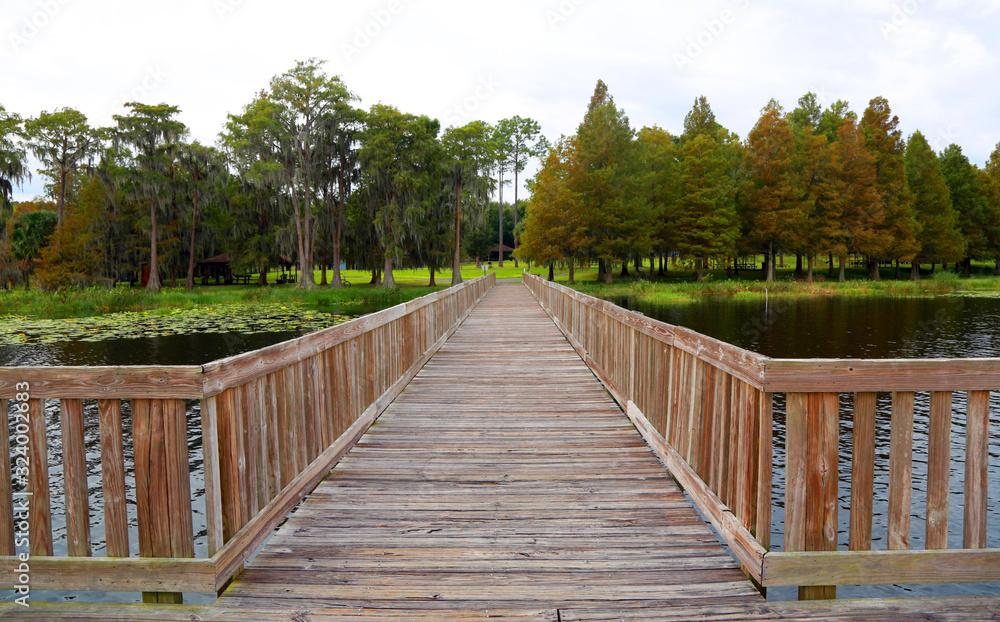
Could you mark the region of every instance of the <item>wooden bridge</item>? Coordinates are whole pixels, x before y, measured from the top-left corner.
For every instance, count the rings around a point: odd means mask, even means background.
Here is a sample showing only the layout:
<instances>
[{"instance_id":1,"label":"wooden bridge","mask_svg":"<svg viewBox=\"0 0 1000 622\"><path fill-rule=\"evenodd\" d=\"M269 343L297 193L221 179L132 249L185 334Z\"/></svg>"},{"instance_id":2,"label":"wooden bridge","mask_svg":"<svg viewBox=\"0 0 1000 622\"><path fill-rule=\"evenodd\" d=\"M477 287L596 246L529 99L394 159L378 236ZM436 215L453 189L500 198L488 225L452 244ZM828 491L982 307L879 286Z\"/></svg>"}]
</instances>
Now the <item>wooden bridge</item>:
<instances>
[{"instance_id":1,"label":"wooden bridge","mask_svg":"<svg viewBox=\"0 0 1000 622\"><path fill-rule=\"evenodd\" d=\"M773 361L536 279L495 286L492 276L313 335L199 368L0 369L0 397L27 404L25 428L14 428L15 449L23 441L32 464L45 463L44 399L61 399L67 557L54 557L48 473L30 470L30 589L144 591L146 604L2 605L3 619L307 621L344 620L791 620L1000 619L1000 596L768 603L755 586L801 585L802 598L833 598L832 584L1000 581L1000 552L985 548L986 478L966 486L965 548L868 552L861 531L871 549L871 505L852 497L850 551L836 551L837 404L830 396L850 379L859 384L854 415L874 414L875 379L865 365L887 365L903 378L917 362L811 362ZM936 362L951 374L919 379L940 394L939 383L969 390L969 472L984 475L989 447L989 392L981 385L997 380L996 365L978 376L955 362ZM783 552L771 551L772 393L787 392L788 487ZM204 454L208 557L195 558L187 436L200 433ZM83 470L84 410L98 399L104 516L98 519ZM0 513L0 567L16 569L17 516ZM875 438L855 433L854 488L870 496L865 455L874 455ZM201 399L201 430L185 430L185 400ZM220 593L213 606L179 605L180 592ZM893 416L909 408L912 447L912 394L898 388ZM12 474L0 472L0 499L8 509L17 492L3 487ZM122 411L129 408L133 448L121 441ZM138 530L125 521L130 489L138 506ZM90 524L104 523L104 543L92 543ZM125 474L123 455L134 455L134 483ZM908 436L893 429L894 460ZM18 586L17 572L4 572L6 587ZM140 556L128 555L137 533ZM736 557L724 549L709 522ZM15 386L28 381L28 396ZM902 529L894 514L889 529Z\"/></svg>"}]
</instances>

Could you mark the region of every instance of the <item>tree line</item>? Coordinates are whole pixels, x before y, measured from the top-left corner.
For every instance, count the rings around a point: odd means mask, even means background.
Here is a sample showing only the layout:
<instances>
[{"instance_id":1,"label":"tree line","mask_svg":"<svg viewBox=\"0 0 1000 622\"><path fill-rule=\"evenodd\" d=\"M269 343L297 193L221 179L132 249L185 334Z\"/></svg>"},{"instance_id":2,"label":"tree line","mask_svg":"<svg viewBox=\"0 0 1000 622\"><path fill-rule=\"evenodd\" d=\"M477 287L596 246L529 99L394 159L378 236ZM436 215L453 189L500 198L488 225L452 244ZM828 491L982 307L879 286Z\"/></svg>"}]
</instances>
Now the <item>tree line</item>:
<instances>
[{"instance_id":1,"label":"tree line","mask_svg":"<svg viewBox=\"0 0 1000 622\"><path fill-rule=\"evenodd\" d=\"M137 280L146 265L149 290L159 290L163 277L193 288L196 262L226 252L235 271L259 274L263 284L269 268L294 261L301 272L300 288L315 288L314 267L322 266L323 286L330 268L330 287L341 286L340 265L372 271L373 282L392 289L394 267L426 266L433 273L451 266L453 283L461 282L460 261L489 251L482 230L489 221L495 223L493 242L511 238L504 230L505 209L518 221L517 184L529 161L548 149L537 121L516 116L491 125L481 121L442 130L439 121L379 103L364 111L356 106L358 99L337 76L327 75L320 60L310 59L275 77L240 112L229 115L214 147L190 141L176 105L129 102L112 127L92 127L83 113L68 107L25 119L0 107L0 279L29 284L32 278L48 290ZM13 189L30 178L28 153L42 163L46 197L14 204ZM503 187L514 181L514 206L504 206ZM498 204L489 200L499 191ZM487 218L491 206L498 214Z\"/></svg>"},{"instance_id":2,"label":"tree line","mask_svg":"<svg viewBox=\"0 0 1000 622\"><path fill-rule=\"evenodd\" d=\"M881 265L894 262L898 279L901 263L910 263L910 278L919 279L921 264L962 263L967 277L973 261L993 261L1000 275L1000 143L983 169L973 164L954 143L937 154L919 130L904 141L888 102L882 96L872 99L860 119L843 100L823 108L811 92L802 97L792 112L771 99L745 141L718 123L705 97L697 98L678 137L657 126L634 130L602 81L598 85L576 134L561 138L550 151L531 186L532 191L520 254L537 261L567 263L572 282L576 265L597 261L601 279L612 283L614 263L626 274L630 262L659 258L661 275L666 257L681 257L692 264L698 282L710 265L737 269L740 257L763 256L765 280L774 282L777 253L792 253L807 264L807 280L812 281L817 256L838 261L840 282L851 257L864 257L872 280L879 280Z\"/></svg>"}]
</instances>

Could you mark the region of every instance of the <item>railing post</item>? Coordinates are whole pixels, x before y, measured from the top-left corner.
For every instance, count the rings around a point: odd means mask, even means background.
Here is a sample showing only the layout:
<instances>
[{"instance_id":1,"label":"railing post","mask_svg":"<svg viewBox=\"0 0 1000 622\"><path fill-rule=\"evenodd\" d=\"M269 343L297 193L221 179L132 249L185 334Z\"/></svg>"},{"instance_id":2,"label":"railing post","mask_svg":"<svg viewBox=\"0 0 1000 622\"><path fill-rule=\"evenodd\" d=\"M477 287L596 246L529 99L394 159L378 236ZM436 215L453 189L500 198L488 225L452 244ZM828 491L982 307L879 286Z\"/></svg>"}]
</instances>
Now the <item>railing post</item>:
<instances>
[{"instance_id":1,"label":"railing post","mask_svg":"<svg viewBox=\"0 0 1000 622\"><path fill-rule=\"evenodd\" d=\"M189 558L194 557L185 409L183 400L133 399L133 433L135 452L135 474L140 556L158 558ZM147 603L181 603L183 596L179 593L143 592L143 601Z\"/></svg>"},{"instance_id":2,"label":"railing post","mask_svg":"<svg viewBox=\"0 0 1000 622\"><path fill-rule=\"evenodd\" d=\"M788 552L817 551L837 551L837 511L839 395L832 393L789 393L787 397L785 548ZM836 586L799 587L799 600L832 599L836 597Z\"/></svg>"}]
</instances>

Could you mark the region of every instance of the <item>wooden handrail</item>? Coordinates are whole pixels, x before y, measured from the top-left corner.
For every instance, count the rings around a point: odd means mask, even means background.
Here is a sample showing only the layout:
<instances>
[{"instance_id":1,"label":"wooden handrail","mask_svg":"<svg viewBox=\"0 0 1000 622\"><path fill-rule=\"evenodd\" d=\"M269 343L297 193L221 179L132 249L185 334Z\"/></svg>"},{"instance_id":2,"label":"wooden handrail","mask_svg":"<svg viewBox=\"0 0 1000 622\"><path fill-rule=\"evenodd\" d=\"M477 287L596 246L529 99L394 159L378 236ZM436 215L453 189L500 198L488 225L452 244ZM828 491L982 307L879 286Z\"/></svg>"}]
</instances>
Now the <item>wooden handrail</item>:
<instances>
[{"instance_id":1,"label":"wooden handrail","mask_svg":"<svg viewBox=\"0 0 1000 622\"><path fill-rule=\"evenodd\" d=\"M48 465L44 399L61 400L61 436L66 474L67 557L54 557L47 468L31 468L27 490L32 494L30 534L32 588L107 591L142 591L149 602L177 602L182 591L214 592L225 585L288 512L321 480L496 283L492 274L428 296L283 343L200 366L154 367L32 367L0 368L0 399L16 399L18 383L29 383L27 450L30 465ZM107 557L91 557L89 502L83 444L84 400L98 400ZM208 558L194 559L186 400L201 400ZM140 557L129 557L121 410L125 403L131 410ZM13 520L0 523L0 568L15 568ZM9 508L12 497L11 477L0 480L0 503ZM4 571L0 588L13 588L17 576Z\"/></svg>"},{"instance_id":2,"label":"wooden handrail","mask_svg":"<svg viewBox=\"0 0 1000 622\"><path fill-rule=\"evenodd\" d=\"M638 314L526 273L524 282L624 410L733 550L747 574L764 586L800 586L800 599L833 598L836 585L997 581L1000 576L1000 549L986 549L990 392L1000 389L1000 359L894 360L809 360L773 359ZM948 550L950 454L955 391L967 391L964 548ZM910 551L910 534L914 408L918 394L929 403L926 550ZM886 538L889 551L872 551L877 392L893 392ZM771 405L775 394L784 394L786 407L784 444L786 452L784 552L770 552L772 459ZM838 550L839 427L844 405L853 401L854 446L851 461L850 550Z\"/></svg>"}]
</instances>

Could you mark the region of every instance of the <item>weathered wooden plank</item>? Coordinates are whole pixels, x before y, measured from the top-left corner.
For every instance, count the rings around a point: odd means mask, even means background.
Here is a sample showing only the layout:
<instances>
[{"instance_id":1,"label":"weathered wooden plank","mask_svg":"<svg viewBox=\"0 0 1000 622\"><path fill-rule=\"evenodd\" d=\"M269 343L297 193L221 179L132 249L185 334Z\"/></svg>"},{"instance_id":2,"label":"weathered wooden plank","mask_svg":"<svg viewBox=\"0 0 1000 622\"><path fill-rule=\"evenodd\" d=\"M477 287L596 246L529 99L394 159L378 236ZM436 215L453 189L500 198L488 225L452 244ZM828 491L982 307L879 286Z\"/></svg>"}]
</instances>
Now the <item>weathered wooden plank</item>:
<instances>
[{"instance_id":1,"label":"weathered wooden plank","mask_svg":"<svg viewBox=\"0 0 1000 622\"><path fill-rule=\"evenodd\" d=\"M968 549L986 548L987 542L988 490L990 405L990 391L970 392L967 399L968 403L966 437L965 505L964 524L964 547Z\"/></svg>"},{"instance_id":2,"label":"weathered wooden plank","mask_svg":"<svg viewBox=\"0 0 1000 622\"><path fill-rule=\"evenodd\" d=\"M208 559L171 559L100 557L79 558L39 557L32 556L30 560L31 590L68 590L114 592L215 592L215 563ZM15 574L5 572L0 575L0 589L13 589ZM14 568L17 564L13 558L0 557L0 568Z\"/></svg>"},{"instance_id":3,"label":"weathered wooden plank","mask_svg":"<svg viewBox=\"0 0 1000 622\"><path fill-rule=\"evenodd\" d=\"M629 403L626 413L657 455L661 459L681 485L691 496L699 507L733 551L736 556L755 579L760 580L765 550L749 531L708 487L682 458L655 430L633 403Z\"/></svg>"},{"instance_id":4,"label":"weathered wooden plank","mask_svg":"<svg viewBox=\"0 0 1000 622\"><path fill-rule=\"evenodd\" d=\"M135 474L140 555L144 557L177 558L193 556L193 537L184 404L181 400L133 400L133 431L135 451Z\"/></svg>"},{"instance_id":5,"label":"weathered wooden plank","mask_svg":"<svg viewBox=\"0 0 1000 622\"><path fill-rule=\"evenodd\" d=\"M807 436L806 546L805 551L837 551L838 504L837 500L839 395L835 393L813 393L808 395ZM828 584L823 586L804 586L799 588L799 600L823 600L836 598L836 587Z\"/></svg>"},{"instance_id":6,"label":"weathered wooden plank","mask_svg":"<svg viewBox=\"0 0 1000 622\"><path fill-rule=\"evenodd\" d=\"M877 393L856 393L854 399L853 422L853 443L851 489L849 547L851 551L864 551L871 550L872 538L875 450L875 440Z\"/></svg>"},{"instance_id":7,"label":"weathered wooden plank","mask_svg":"<svg viewBox=\"0 0 1000 622\"><path fill-rule=\"evenodd\" d=\"M910 515L911 506L913 429L914 413L914 394L910 392L896 392L892 398L892 411L890 449L890 468L887 549L892 550L904 550L909 548Z\"/></svg>"},{"instance_id":8,"label":"weathered wooden plank","mask_svg":"<svg viewBox=\"0 0 1000 622\"><path fill-rule=\"evenodd\" d=\"M166 475L165 490L169 505L168 514L171 558L189 558L194 556L192 507L191 499L190 472L187 436L186 406L183 400L165 400L163 413L164 429L164 452L166 460Z\"/></svg>"},{"instance_id":9,"label":"weathered wooden plank","mask_svg":"<svg viewBox=\"0 0 1000 622\"><path fill-rule=\"evenodd\" d=\"M61 404L61 415L62 453L64 480L67 545L69 557L86 557L91 555L89 503L86 468L86 453L84 438L83 403L78 399L62 399Z\"/></svg>"},{"instance_id":10,"label":"weathered wooden plank","mask_svg":"<svg viewBox=\"0 0 1000 622\"><path fill-rule=\"evenodd\" d=\"M102 400L98 401L101 454L101 462L104 508L104 522L106 545L106 557L129 557L128 519L126 505L125 469L121 411L121 400Z\"/></svg>"},{"instance_id":11,"label":"weathered wooden plank","mask_svg":"<svg viewBox=\"0 0 1000 622\"><path fill-rule=\"evenodd\" d=\"M764 365L764 389L773 392L868 392L981 391L994 389L1000 385L1000 359L941 359L875 360L769 359Z\"/></svg>"},{"instance_id":12,"label":"weathered wooden plank","mask_svg":"<svg viewBox=\"0 0 1000 622\"><path fill-rule=\"evenodd\" d=\"M219 439L219 422L218 403L219 397L215 396L202 400L202 438L205 490L207 542L209 556L213 556L225 544L225 539L221 457L222 449Z\"/></svg>"},{"instance_id":13,"label":"weathered wooden plank","mask_svg":"<svg viewBox=\"0 0 1000 622\"><path fill-rule=\"evenodd\" d=\"M948 497L950 486L950 465L952 398L952 392L931 392L930 399L929 442L928 457L928 481L926 517L926 549L948 549Z\"/></svg>"},{"instance_id":14,"label":"weathered wooden plank","mask_svg":"<svg viewBox=\"0 0 1000 622\"><path fill-rule=\"evenodd\" d=\"M430 358L448 339L458 327L460 321L454 323L403 376L399 378L354 421L341 436L312 462L301 469L294 469L286 463L281 464L283 472L287 469L293 476L263 509L242 526L213 557L218 567L216 580L219 588L225 585L246 560L296 504L312 489L354 444L375 420L396 398ZM282 384L304 388L300 380L305 374L286 371L275 376L283 380ZM294 417L287 409L287 404L294 403L296 398L288 393L287 389L282 392L286 405L285 418ZM363 352L367 351L372 366L376 365L374 345L369 341L368 348L358 348ZM356 378L359 374L370 376L369 368L356 366L349 368ZM286 436L286 443L294 446L294 439ZM363 336L348 343L366 340ZM293 427L296 423L290 422L285 427ZM303 426L301 434L306 432ZM467 316L470 309L462 316Z\"/></svg>"},{"instance_id":15,"label":"weathered wooden plank","mask_svg":"<svg viewBox=\"0 0 1000 622\"><path fill-rule=\"evenodd\" d=\"M800 393L789 393L786 397L786 479L785 502L785 527L784 536L785 550L791 552L805 551L807 543L807 482L809 469L808 458L808 394Z\"/></svg>"},{"instance_id":16,"label":"weathered wooden plank","mask_svg":"<svg viewBox=\"0 0 1000 622\"><path fill-rule=\"evenodd\" d=\"M765 550L770 550L771 525L772 521L773 448L773 398L771 394L758 391L757 396L759 405L758 410L760 419L759 434L759 448L757 486L758 484L757 511L757 520L756 529L752 532Z\"/></svg>"},{"instance_id":17,"label":"weathered wooden plank","mask_svg":"<svg viewBox=\"0 0 1000 622\"><path fill-rule=\"evenodd\" d=\"M242 444L242 432L239 425L235 391L231 388L211 399L215 399L219 448L219 469L223 534L222 538L223 542L230 540L246 522L249 518L244 515L243 492L241 488L240 467L240 459L243 449Z\"/></svg>"},{"instance_id":18,"label":"weathered wooden plank","mask_svg":"<svg viewBox=\"0 0 1000 622\"><path fill-rule=\"evenodd\" d=\"M913 583L994 582L1000 580L1000 549L970 550L952 549L954 550L859 551L780 553L770 552L764 557L763 584L767 586L806 585L855 585Z\"/></svg>"},{"instance_id":19,"label":"weathered wooden plank","mask_svg":"<svg viewBox=\"0 0 1000 622\"><path fill-rule=\"evenodd\" d=\"M61 399L126 399L139 395L149 398L201 398L203 380L201 367L191 366L162 367L148 366L113 367L0 367L0 399L14 399L17 383L30 382L32 399L52 398Z\"/></svg>"},{"instance_id":20,"label":"weathered wooden plank","mask_svg":"<svg viewBox=\"0 0 1000 622\"><path fill-rule=\"evenodd\" d=\"M29 472L28 491L31 495L31 506L29 534L29 548L31 556L51 556L53 552L53 544L51 520L50 488L47 468L31 468ZM28 401L29 407L29 465L48 465L46 416L44 409L44 401L40 399L32 399Z\"/></svg>"}]
</instances>

